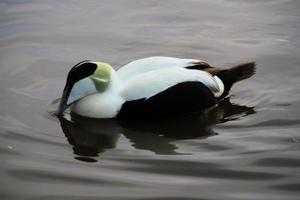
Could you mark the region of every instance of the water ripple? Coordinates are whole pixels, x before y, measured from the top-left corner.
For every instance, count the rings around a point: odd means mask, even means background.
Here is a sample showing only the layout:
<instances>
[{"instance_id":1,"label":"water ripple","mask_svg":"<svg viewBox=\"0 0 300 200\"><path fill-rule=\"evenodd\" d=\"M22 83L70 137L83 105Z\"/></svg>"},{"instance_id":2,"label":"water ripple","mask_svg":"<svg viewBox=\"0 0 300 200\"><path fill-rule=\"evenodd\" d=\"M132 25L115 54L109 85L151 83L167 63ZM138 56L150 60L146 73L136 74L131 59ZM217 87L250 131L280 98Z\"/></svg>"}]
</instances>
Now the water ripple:
<instances>
[{"instance_id":1,"label":"water ripple","mask_svg":"<svg viewBox=\"0 0 300 200\"><path fill-rule=\"evenodd\" d=\"M137 166L127 167L128 170L144 172L156 174L165 174L175 176L183 176L202 177L222 179L250 180L273 180L280 179L286 177L285 175L268 172L264 172L248 171L237 170L227 169L219 165L211 163L207 163L186 161L179 161L169 160L165 161L163 160L156 161L150 160L152 161L146 160L131 160L131 162L140 163L144 166Z\"/></svg>"},{"instance_id":2,"label":"water ripple","mask_svg":"<svg viewBox=\"0 0 300 200\"><path fill-rule=\"evenodd\" d=\"M285 158L273 157L274 158L269 158L259 159L253 163L254 165L268 167L300 167L300 159Z\"/></svg>"}]
</instances>

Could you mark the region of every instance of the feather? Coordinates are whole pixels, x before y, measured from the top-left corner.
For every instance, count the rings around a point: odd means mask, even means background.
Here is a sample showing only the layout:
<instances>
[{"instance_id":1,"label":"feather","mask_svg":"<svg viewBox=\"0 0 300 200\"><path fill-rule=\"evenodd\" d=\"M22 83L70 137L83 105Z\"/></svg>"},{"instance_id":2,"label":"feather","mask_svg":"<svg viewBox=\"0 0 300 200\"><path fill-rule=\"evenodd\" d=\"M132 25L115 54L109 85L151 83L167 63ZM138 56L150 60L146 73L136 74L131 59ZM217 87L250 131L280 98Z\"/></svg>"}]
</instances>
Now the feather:
<instances>
[{"instance_id":1,"label":"feather","mask_svg":"<svg viewBox=\"0 0 300 200\"><path fill-rule=\"evenodd\" d=\"M220 88L218 82L215 78L205 71L191 70L183 68L167 68L165 69L155 70L147 72L134 77L125 82L121 89L120 94L126 101L134 100L142 98L148 98L165 90L179 83L191 81L197 81L201 82L209 88L213 94L220 93Z\"/></svg>"},{"instance_id":2,"label":"feather","mask_svg":"<svg viewBox=\"0 0 300 200\"><path fill-rule=\"evenodd\" d=\"M137 75L138 75L149 72L155 70L170 68L178 67L181 68L186 68L206 63L206 62L200 60L190 59L183 59L171 57L153 56L155 57L150 57L136 60L132 62L131 62L117 70L117 74L120 79L122 81L130 79Z\"/></svg>"}]
</instances>

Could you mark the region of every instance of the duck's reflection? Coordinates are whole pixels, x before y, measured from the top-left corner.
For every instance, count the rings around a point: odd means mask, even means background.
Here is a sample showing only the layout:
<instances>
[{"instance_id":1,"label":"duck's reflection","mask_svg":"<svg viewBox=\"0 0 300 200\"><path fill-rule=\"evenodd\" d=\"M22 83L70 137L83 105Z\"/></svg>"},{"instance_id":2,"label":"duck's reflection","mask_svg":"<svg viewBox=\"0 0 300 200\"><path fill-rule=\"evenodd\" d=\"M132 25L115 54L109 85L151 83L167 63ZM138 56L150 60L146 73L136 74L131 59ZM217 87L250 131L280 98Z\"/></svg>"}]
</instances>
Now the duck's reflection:
<instances>
[{"instance_id":1,"label":"duck's reflection","mask_svg":"<svg viewBox=\"0 0 300 200\"><path fill-rule=\"evenodd\" d=\"M242 106L233 104L231 103L229 97L220 102L218 106L212 108L201 114L198 113L166 118L159 118L127 120L104 120L85 118L71 114L71 119L69 120L63 117L59 118L62 129L68 139L69 143L73 146L74 154L78 155L77 159L88 161L95 161L88 157L94 157L108 149L115 148L116 145L121 134L131 141L132 146L138 149L148 150L158 154L178 154L175 150L178 148L170 142L181 139L206 138L210 136L217 135L211 127L215 124L238 118L242 115L246 115L254 113L253 107Z\"/></svg>"}]
</instances>

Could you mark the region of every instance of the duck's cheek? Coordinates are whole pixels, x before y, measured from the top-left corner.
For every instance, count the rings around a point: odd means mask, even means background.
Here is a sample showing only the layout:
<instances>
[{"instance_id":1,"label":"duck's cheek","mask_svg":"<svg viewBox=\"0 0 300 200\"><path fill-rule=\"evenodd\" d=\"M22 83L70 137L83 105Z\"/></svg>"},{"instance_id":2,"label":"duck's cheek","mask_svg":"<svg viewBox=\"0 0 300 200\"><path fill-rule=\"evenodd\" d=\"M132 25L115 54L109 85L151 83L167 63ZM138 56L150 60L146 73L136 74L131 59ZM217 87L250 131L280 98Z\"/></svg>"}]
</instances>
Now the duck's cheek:
<instances>
[{"instance_id":1,"label":"duck's cheek","mask_svg":"<svg viewBox=\"0 0 300 200\"><path fill-rule=\"evenodd\" d=\"M98 92L95 86L95 85L92 80L88 77L81 80L74 84L73 88L71 90L68 100L67 104L69 105L78 100L91 94L97 93Z\"/></svg>"}]
</instances>

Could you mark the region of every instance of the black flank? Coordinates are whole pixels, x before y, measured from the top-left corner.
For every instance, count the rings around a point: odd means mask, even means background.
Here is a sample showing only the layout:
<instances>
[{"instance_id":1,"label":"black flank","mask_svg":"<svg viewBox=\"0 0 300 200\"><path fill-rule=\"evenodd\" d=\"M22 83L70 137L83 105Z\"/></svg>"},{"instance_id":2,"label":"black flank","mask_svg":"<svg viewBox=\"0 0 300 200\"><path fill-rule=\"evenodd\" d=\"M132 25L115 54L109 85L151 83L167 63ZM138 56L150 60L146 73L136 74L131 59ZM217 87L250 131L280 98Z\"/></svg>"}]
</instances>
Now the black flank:
<instances>
[{"instance_id":1,"label":"black flank","mask_svg":"<svg viewBox=\"0 0 300 200\"><path fill-rule=\"evenodd\" d=\"M186 82L180 83L165 90L147 99L146 98L125 102L123 105L117 117L118 118L132 118L149 117L153 116L156 117L164 116L177 115L183 113L194 112L201 111L214 105L217 101L212 93L203 83L194 81L196 82Z\"/></svg>"}]
</instances>

